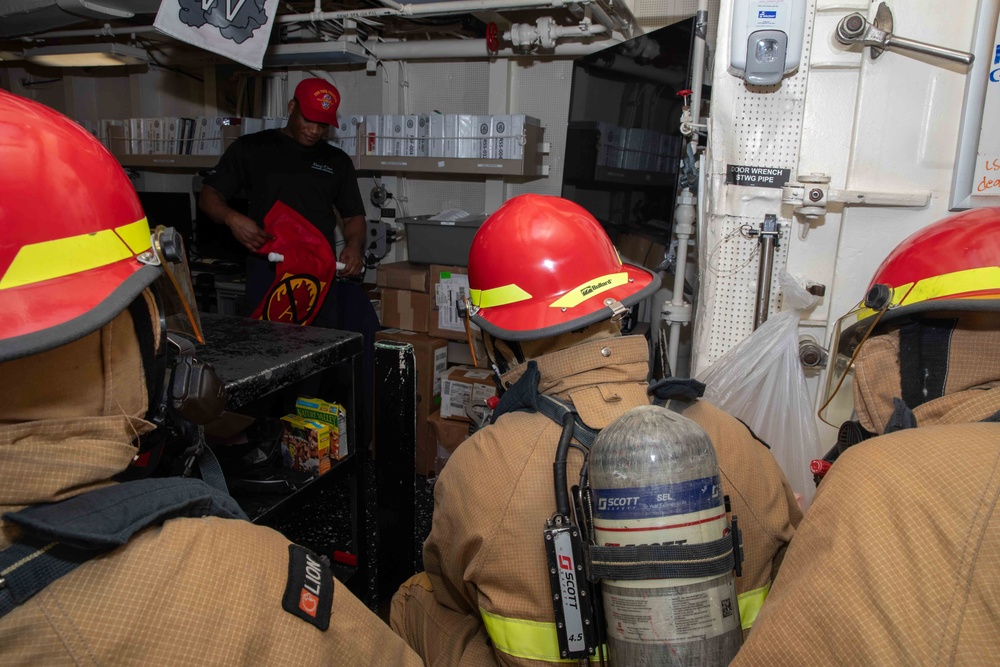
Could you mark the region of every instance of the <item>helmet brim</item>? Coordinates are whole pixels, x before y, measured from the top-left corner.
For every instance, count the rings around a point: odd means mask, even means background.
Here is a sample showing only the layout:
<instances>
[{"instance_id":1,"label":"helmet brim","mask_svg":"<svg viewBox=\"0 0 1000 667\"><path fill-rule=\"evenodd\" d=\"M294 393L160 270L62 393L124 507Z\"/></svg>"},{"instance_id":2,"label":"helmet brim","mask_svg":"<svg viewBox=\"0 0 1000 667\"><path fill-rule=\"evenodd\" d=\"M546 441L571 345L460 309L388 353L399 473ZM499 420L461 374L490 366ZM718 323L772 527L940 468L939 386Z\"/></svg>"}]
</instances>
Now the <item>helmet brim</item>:
<instances>
[{"instance_id":1,"label":"helmet brim","mask_svg":"<svg viewBox=\"0 0 1000 667\"><path fill-rule=\"evenodd\" d=\"M519 302L497 307L479 309L471 318L472 322L491 335L502 340L513 341L526 341L542 339L578 330L587 326L611 319L613 312L603 303L610 298L629 308L651 295L661 286L659 276L641 267L623 263L622 268L628 275L628 283L595 294L578 306L582 314L568 321L559 307L551 307L550 313L540 310L536 301Z\"/></svg>"},{"instance_id":2,"label":"helmet brim","mask_svg":"<svg viewBox=\"0 0 1000 667\"><path fill-rule=\"evenodd\" d=\"M162 270L159 266L141 265L134 260L128 260L91 270L92 274L86 282L87 290L79 290L80 274L0 291L0 332L10 336L0 341L0 363L35 354L72 342L104 326L122 311L161 275Z\"/></svg>"}]
</instances>

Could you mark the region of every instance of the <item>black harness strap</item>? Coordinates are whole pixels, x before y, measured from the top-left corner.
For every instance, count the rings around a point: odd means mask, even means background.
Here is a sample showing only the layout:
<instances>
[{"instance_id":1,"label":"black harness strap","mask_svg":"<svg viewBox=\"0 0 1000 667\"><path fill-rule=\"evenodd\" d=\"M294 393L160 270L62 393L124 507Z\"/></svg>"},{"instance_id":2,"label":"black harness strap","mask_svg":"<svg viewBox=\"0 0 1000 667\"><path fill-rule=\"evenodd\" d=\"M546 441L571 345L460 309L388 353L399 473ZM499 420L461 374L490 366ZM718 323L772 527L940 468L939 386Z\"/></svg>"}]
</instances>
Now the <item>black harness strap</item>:
<instances>
[{"instance_id":1,"label":"black harness strap","mask_svg":"<svg viewBox=\"0 0 1000 667\"><path fill-rule=\"evenodd\" d=\"M734 541L729 535L717 540L700 544L682 545L590 546L591 576L597 579L624 580L638 580L719 576L735 569Z\"/></svg>"}]
</instances>

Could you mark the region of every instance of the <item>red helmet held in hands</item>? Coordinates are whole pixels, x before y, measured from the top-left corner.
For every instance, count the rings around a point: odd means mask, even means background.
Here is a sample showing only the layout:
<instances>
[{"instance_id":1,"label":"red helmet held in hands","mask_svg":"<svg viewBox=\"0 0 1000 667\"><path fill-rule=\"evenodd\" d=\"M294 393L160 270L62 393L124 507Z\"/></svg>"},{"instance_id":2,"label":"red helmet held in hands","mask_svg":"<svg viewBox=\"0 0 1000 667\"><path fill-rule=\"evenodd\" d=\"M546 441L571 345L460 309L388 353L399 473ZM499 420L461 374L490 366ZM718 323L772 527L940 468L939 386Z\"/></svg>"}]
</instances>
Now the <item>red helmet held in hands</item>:
<instances>
[{"instance_id":1,"label":"red helmet held in hands","mask_svg":"<svg viewBox=\"0 0 1000 667\"><path fill-rule=\"evenodd\" d=\"M581 206L559 197L528 194L510 199L485 221L473 241L469 258L469 278L472 321L488 333L502 340L517 341L535 340L568 332L620 316L623 310L651 294L659 287L659 278L645 269L623 263L606 233L596 219Z\"/></svg>"}]
</instances>

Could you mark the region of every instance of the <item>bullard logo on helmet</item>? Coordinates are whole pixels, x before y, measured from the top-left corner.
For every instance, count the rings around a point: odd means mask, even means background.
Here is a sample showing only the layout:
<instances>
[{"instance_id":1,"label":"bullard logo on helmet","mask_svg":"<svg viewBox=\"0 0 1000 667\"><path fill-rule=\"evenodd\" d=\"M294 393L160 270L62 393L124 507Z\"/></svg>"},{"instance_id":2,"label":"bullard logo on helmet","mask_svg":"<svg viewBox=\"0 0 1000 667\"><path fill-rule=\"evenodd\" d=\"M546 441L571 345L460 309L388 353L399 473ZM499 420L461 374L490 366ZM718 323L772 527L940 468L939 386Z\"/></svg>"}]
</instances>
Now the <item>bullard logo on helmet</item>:
<instances>
[{"instance_id":1,"label":"bullard logo on helmet","mask_svg":"<svg viewBox=\"0 0 1000 667\"><path fill-rule=\"evenodd\" d=\"M582 295L588 295L604 287L611 285L612 280L610 279L593 284L589 285L581 289Z\"/></svg>"}]
</instances>

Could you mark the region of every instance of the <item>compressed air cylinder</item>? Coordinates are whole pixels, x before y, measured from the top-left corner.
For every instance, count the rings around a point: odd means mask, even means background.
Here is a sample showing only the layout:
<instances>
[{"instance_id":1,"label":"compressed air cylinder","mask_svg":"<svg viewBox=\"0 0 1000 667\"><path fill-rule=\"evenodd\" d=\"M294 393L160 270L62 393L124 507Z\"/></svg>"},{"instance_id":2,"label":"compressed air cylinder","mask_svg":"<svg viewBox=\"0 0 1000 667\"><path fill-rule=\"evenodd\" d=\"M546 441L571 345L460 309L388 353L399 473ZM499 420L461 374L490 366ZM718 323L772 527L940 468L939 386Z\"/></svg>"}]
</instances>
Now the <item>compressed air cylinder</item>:
<instances>
[{"instance_id":1,"label":"compressed air cylinder","mask_svg":"<svg viewBox=\"0 0 1000 667\"><path fill-rule=\"evenodd\" d=\"M651 544L695 544L713 541L729 534L721 484L714 447L706 433L693 421L663 408L649 405L633 409L601 431L591 449L589 459L594 518L594 539L601 546ZM711 577L633 581L601 581L611 664L616 667L647 665L719 666L729 664L741 646L742 636L733 572Z\"/></svg>"}]
</instances>

